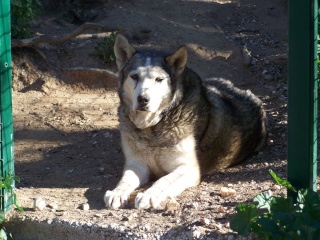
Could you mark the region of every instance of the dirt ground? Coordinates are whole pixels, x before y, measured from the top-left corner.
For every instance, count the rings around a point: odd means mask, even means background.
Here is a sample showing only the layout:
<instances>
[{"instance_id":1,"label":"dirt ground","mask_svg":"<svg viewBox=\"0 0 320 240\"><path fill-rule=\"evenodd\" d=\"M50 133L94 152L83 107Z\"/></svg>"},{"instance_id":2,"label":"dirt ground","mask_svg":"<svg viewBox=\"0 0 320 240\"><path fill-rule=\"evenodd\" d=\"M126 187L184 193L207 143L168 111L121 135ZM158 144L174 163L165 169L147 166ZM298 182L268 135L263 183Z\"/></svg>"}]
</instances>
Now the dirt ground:
<instances>
[{"instance_id":1,"label":"dirt ground","mask_svg":"<svg viewBox=\"0 0 320 240\"><path fill-rule=\"evenodd\" d=\"M262 0L177 0L167 1L128 0L122 1L91 1L72 12L60 6L56 0L46 5L46 9L32 29L35 34L61 35L72 31L83 22L95 22L109 27L119 27L135 47L149 47L174 51L181 43L188 46L188 65L202 77L220 77L229 79L242 89L250 89L263 100L268 117L269 127L268 145L257 155L238 166L204 177L200 185L187 190L176 199L180 205L174 215L161 210L136 211L132 203L125 209L111 210L104 208L103 197L105 191L114 188L121 176L124 160L120 144L117 115L118 100L116 89L115 65L106 65L93 49L111 33L88 31L60 45L41 44L34 48L13 48L13 102L15 149L15 172L22 180L17 185L18 200L25 209L25 213L15 213L20 217L42 222L63 221L81 229L83 224L115 229L125 239L159 239L192 238L231 239L238 238L229 227L229 222L235 212L234 208L238 203L251 201L256 194L265 191L277 191L267 170L272 169L281 177L286 177L287 69L287 2L283 0L266 1ZM33 198L42 197L48 205L43 211L33 211ZM220 194L221 187L228 187L236 190L237 194L224 199ZM251 52L251 62L243 58L243 52ZM88 202L91 210L85 211L81 205ZM51 209L54 204L59 205L57 210ZM108 237L101 231L101 239Z\"/></svg>"}]
</instances>

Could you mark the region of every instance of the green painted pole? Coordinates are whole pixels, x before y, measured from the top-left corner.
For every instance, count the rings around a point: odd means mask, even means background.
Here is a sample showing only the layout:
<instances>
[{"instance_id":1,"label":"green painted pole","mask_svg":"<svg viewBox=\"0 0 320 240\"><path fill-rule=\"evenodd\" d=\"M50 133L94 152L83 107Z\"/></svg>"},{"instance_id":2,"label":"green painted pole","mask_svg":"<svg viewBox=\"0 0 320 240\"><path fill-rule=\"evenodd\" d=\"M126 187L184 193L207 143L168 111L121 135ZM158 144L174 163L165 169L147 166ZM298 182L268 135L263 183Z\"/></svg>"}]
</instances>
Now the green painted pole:
<instances>
[{"instance_id":1,"label":"green painted pole","mask_svg":"<svg viewBox=\"0 0 320 240\"><path fill-rule=\"evenodd\" d=\"M0 126L1 130L0 149L1 154L0 161L0 169L1 177L5 177L9 173L14 174L13 153L13 134L12 111L12 77L11 54L11 37L10 14L10 0L1 0L0 3L0 81L1 79L0 86L1 93L0 100ZM13 201L12 192L7 192L7 190L2 189L0 199L0 210L4 212L4 213L8 212ZM12 179L10 184L14 186L14 182Z\"/></svg>"},{"instance_id":2,"label":"green painted pole","mask_svg":"<svg viewBox=\"0 0 320 240\"><path fill-rule=\"evenodd\" d=\"M289 62L288 99L288 153L287 178L297 190L302 188L316 190L317 162L317 106L318 102L317 95L318 91L317 70L317 41L318 19L318 0L289 0ZM288 195L295 196L289 190Z\"/></svg>"}]
</instances>

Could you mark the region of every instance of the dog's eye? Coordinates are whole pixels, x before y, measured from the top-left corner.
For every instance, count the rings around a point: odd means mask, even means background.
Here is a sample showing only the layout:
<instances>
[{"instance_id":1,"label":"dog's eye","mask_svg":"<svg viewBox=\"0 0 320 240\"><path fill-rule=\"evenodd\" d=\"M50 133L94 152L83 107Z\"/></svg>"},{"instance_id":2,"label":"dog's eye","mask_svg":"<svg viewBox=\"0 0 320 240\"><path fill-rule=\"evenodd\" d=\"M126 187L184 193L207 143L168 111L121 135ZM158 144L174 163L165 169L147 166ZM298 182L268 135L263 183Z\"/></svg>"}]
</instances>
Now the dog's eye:
<instances>
[{"instance_id":1,"label":"dog's eye","mask_svg":"<svg viewBox=\"0 0 320 240\"><path fill-rule=\"evenodd\" d=\"M157 77L155 80L157 82L161 82L165 79L163 78Z\"/></svg>"},{"instance_id":2,"label":"dog's eye","mask_svg":"<svg viewBox=\"0 0 320 240\"><path fill-rule=\"evenodd\" d=\"M139 79L139 75L137 74L133 74L130 76L133 80L138 81Z\"/></svg>"}]
</instances>

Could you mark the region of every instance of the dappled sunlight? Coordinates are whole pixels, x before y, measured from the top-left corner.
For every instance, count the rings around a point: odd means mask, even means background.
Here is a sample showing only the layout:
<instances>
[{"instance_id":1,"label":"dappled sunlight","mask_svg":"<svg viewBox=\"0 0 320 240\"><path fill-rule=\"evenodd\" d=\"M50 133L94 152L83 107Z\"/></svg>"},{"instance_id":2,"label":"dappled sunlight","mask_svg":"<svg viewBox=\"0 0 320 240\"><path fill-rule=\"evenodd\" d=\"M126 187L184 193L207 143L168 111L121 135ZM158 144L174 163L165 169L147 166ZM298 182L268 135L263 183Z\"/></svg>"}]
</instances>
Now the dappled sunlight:
<instances>
[{"instance_id":1,"label":"dappled sunlight","mask_svg":"<svg viewBox=\"0 0 320 240\"><path fill-rule=\"evenodd\" d=\"M238 203L249 201L258 193L273 190L274 183L269 173L269 168L286 179L287 155L287 90L286 67L287 61L286 4L245 0L207 0L155 1L138 0L134 1L96 1L98 8L78 7L71 13L73 18L85 18L90 11L98 16L91 21L113 29L119 28L137 50L147 48L171 53L181 45L186 45L188 49L187 67L195 71L203 78L227 78L241 89L250 90L262 100L268 116L268 140L266 146L241 164L203 177L200 185L188 189L175 199L180 205L176 213L172 215L163 210L137 211L132 200L127 207L118 210L106 209L103 198L105 192L114 188L120 180L124 164L124 156L121 145L118 116L119 100L117 90L118 81L115 74L116 64L107 65L97 55L94 49L110 33L90 30L59 45L42 44L32 49L14 49L14 72L13 105L15 140L15 174L21 178L21 182L16 184L21 205L27 209L19 217L52 227L68 225L75 230L103 238L114 237L145 239L157 238L178 239L183 234L188 238L234 239L235 235L228 225ZM62 16L64 8L52 13L49 7L32 30L47 35L62 36L80 27ZM33 211L33 199L41 196L48 204L43 211ZM237 194L224 199L219 190L224 187L232 188ZM247 48L251 60L244 62L241 50ZM52 210L51 203L62 207L59 211ZM86 202L91 208L86 211L81 206ZM209 219L210 224L206 224L200 219ZM61 2L52 1L50 6ZM144 186L138 191L145 191Z\"/></svg>"}]
</instances>

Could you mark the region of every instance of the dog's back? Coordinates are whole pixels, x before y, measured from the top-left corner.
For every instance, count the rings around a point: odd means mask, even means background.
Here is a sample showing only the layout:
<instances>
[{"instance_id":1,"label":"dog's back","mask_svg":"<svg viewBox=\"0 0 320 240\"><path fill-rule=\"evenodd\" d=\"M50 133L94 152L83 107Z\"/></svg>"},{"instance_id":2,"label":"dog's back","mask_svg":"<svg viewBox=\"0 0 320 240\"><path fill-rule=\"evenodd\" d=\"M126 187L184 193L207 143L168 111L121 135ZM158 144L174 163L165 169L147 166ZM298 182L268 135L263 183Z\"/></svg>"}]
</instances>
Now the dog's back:
<instances>
[{"instance_id":1,"label":"dog's back","mask_svg":"<svg viewBox=\"0 0 320 240\"><path fill-rule=\"evenodd\" d=\"M222 79L210 79L203 82L203 86L205 90L207 99L211 107L209 121L206 132L199 142L199 146L198 150L199 158L202 174L206 174L211 172L216 169L225 168L236 164L242 161L247 157L260 150L264 144L266 139L266 117L261 100L248 90L246 91L236 88L230 81Z\"/></svg>"}]
</instances>

